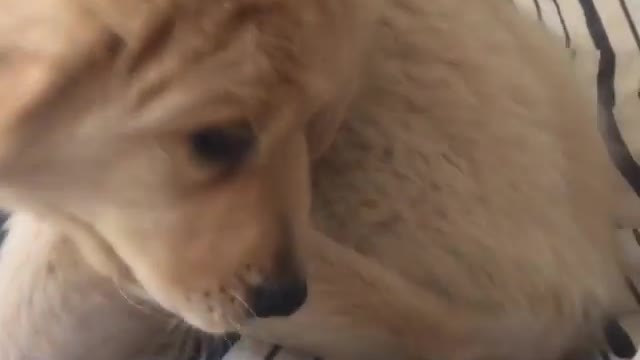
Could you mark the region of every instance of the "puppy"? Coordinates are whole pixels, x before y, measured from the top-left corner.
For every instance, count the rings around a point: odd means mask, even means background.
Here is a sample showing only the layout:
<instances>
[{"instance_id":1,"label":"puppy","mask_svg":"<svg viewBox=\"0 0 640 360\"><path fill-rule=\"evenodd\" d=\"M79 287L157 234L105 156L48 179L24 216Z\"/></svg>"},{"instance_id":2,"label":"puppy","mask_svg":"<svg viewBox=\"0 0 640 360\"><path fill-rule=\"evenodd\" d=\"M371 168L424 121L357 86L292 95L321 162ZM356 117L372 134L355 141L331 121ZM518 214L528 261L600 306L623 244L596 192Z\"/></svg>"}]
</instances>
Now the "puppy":
<instances>
[{"instance_id":1,"label":"puppy","mask_svg":"<svg viewBox=\"0 0 640 360\"><path fill-rule=\"evenodd\" d=\"M562 51L504 0L317 0L159 1L91 0L4 0L0 27L2 136L0 140L0 201L15 210L45 220L70 239L90 268L209 333L235 331L335 358L556 359L596 347L605 323L625 300L625 287L612 234L611 169L595 127L595 112L577 87ZM320 158L310 171L311 158Z\"/></svg>"}]
</instances>

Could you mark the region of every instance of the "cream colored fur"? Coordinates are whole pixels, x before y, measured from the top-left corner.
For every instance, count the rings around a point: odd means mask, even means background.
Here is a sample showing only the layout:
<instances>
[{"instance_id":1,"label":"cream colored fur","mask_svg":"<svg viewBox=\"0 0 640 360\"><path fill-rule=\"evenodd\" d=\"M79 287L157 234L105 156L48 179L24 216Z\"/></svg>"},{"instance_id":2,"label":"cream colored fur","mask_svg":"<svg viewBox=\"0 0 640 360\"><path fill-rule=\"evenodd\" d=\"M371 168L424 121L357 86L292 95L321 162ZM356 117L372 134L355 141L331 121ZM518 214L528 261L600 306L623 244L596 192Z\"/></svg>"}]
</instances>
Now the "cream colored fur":
<instances>
[{"instance_id":1,"label":"cream colored fur","mask_svg":"<svg viewBox=\"0 0 640 360\"><path fill-rule=\"evenodd\" d=\"M50 225L79 251L47 254L50 261L85 261L96 272L180 316L194 326L212 332L241 329L245 334L338 359L556 359L597 346L603 322L619 310L626 296L613 234L612 173L595 126L595 113L575 83L565 54L503 0L266 0L214 1L42 0L29 2L2 0L5 12L0 22L2 128L0 142L0 201ZM282 253L297 255L285 260L303 264L310 287L309 302L291 318L254 321L242 300L248 288L272 276ZM222 178L219 169L193 161L187 135L200 129L250 123L258 140L257 153L229 178ZM313 190L309 188L309 157L320 157L311 170ZM36 238L29 244L39 253ZM0 308L16 300L1 300ZM45 280L35 276L27 284Z\"/></svg>"},{"instance_id":2,"label":"cream colored fur","mask_svg":"<svg viewBox=\"0 0 640 360\"><path fill-rule=\"evenodd\" d=\"M181 359L175 353L180 332L170 328L170 319L158 311L141 307L132 300L124 297L114 283L98 275L79 255L74 245L62 234L53 227L26 214L19 214L12 218L9 226L11 230L0 255L0 288L3 294L0 309L0 358L7 360L58 360L92 359L99 360L150 359L154 352L162 354L173 360Z\"/></svg>"}]
</instances>

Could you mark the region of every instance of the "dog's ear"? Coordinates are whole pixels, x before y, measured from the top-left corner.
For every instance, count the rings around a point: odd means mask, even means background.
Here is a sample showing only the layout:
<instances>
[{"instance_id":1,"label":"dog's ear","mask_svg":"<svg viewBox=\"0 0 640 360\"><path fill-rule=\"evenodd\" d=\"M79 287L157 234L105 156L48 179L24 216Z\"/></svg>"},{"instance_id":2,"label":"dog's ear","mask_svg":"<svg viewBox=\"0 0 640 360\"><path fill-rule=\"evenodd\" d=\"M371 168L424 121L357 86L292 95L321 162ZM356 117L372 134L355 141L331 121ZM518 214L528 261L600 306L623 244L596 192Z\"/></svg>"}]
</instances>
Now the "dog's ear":
<instances>
[{"instance_id":1,"label":"dog's ear","mask_svg":"<svg viewBox=\"0 0 640 360\"><path fill-rule=\"evenodd\" d=\"M60 46L48 36L54 36L53 26L59 22L58 14L53 9L55 2L51 0L36 1L29 4L16 0L7 0L2 2L3 10L0 20L0 130L3 134L8 127L15 125L20 115L33 105L40 96L49 88L49 84L56 76L49 58Z\"/></svg>"},{"instance_id":2,"label":"dog's ear","mask_svg":"<svg viewBox=\"0 0 640 360\"><path fill-rule=\"evenodd\" d=\"M80 67L92 58L103 55L104 51L105 27L87 14L81 12L78 8L60 0L36 0L27 2L18 0L6 0L2 2L4 10L0 19L0 129L15 125L25 118L26 114L50 95Z\"/></svg>"},{"instance_id":3,"label":"dog's ear","mask_svg":"<svg viewBox=\"0 0 640 360\"><path fill-rule=\"evenodd\" d=\"M0 57L0 133L16 125L20 119L55 87L57 76L56 66L48 57L27 51L18 50L14 52L8 52Z\"/></svg>"},{"instance_id":4,"label":"dog's ear","mask_svg":"<svg viewBox=\"0 0 640 360\"><path fill-rule=\"evenodd\" d=\"M95 81L94 73L106 73L111 68L102 65L112 60L117 50L118 39L101 23L71 6L65 7L66 1L58 0L35 0L26 2L18 0L3 0L2 4L7 6L0 17L0 182L4 190L19 188L27 192L28 183L25 179L40 177L48 171L42 164L49 164L51 159L59 155L60 143L70 136L52 130L63 126L59 123L74 121L81 116L69 116L70 112L91 107L84 103L91 101L90 92L83 91L90 86L105 88L104 82ZM49 141L56 142L56 146L50 146Z\"/></svg>"}]
</instances>

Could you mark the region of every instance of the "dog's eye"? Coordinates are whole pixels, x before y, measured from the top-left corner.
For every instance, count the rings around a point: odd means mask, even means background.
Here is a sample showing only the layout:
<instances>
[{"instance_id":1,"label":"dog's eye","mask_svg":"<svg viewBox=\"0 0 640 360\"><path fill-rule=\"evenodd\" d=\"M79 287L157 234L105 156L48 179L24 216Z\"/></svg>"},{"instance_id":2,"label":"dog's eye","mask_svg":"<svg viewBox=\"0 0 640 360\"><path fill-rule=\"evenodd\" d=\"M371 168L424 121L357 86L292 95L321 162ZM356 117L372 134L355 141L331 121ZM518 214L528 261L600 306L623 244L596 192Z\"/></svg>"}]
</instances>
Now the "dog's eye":
<instances>
[{"instance_id":1,"label":"dog's eye","mask_svg":"<svg viewBox=\"0 0 640 360\"><path fill-rule=\"evenodd\" d=\"M255 137L251 128L247 126L242 127L224 128L209 128L198 131L192 134L190 139L192 150L198 158L208 163L226 166L232 166L237 164L244 160L253 147L255 141Z\"/></svg>"}]
</instances>

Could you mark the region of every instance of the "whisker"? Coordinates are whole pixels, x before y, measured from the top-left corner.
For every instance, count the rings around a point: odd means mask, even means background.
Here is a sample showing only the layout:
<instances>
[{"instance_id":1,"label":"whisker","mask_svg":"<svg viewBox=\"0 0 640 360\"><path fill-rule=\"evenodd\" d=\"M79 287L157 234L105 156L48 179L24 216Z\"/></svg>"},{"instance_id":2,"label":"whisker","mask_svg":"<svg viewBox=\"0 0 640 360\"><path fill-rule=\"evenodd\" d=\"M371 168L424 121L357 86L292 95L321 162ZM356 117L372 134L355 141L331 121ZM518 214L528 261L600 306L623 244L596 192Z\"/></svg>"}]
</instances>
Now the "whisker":
<instances>
[{"instance_id":1,"label":"whisker","mask_svg":"<svg viewBox=\"0 0 640 360\"><path fill-rule=\"evenodd\" d=\"M128 295L118 282L115 282L115 286L118 291L123 298L131 305L145 314L148 315L163 319L167 318L172 315L166 311L150 304L146 303L144 300L136 301Z\"/></svg>"},{"instance_id":2,"label":"whisker","mask_svg":"<svg viewBox=\"0 0 640 360\"><path fill-rule=\"evenodd\" d=\"M237 294L232 290L228 290L229 295L230 295L243 305L246 309L251 315L253 317L257 317L256 313L254 311L247 303L242 297Z\"/></svg>"},{"instance_id":3,"label":"whisker","mask_svg":"<svg viewBox=\"0 0 640 360\"><path fill-rule=\"evenodd\" d=\"M241 329L242 329L241 325L235 321L230 317L223 314L224 318L224 320L234 327L236 332L239 333L241 333Z\"/></svg>"},{"instance_id":4,"label":"whisker","mask_svg":"<svg viewBox=\"0 0 640 360\"><path fill-rule=\"evenodd\" d=\"M138 309L142 311L146 314L152 315L151 313L151 309L144 305L136 302L131 299L121 287L117 282L115 284L116 288L120 294L129 304Z\"/></svg>"}]
</instances>

